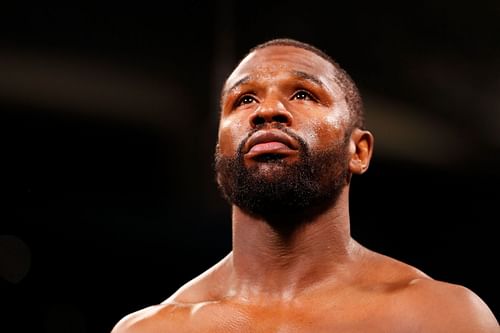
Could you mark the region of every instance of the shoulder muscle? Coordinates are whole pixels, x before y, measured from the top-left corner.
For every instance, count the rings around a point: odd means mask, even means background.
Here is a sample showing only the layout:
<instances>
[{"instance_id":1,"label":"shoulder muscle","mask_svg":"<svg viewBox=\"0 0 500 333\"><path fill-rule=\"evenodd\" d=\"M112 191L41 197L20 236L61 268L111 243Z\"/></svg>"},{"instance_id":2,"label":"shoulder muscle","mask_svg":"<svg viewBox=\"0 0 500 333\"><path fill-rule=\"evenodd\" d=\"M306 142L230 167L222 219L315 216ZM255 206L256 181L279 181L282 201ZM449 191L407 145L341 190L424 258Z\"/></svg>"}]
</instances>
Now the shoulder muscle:
<instances>
[{"instance_id":1,"label":"shoulder muscle","mask_svg":"<svg viewBox=\"0 0 500 333\"><path fill-rule=\"evenodd\" d=\"M118 323L113 328L111 333L151 333L160 331L165 333L176 332L175 327L177 321L182 314L183 311L173 304L161 304L148 307L137 311L127 315L118 321Z\"/></svg>"},{"instance_id":2,"label":"shoulder muscle","mask_svg":"<svg viewBox=\"0 0 500 333\"><path fill-rule=\"evenodd\" d=\"M411 283L412 285L407 295L408 298L406 303L410 305L410 310L414 311L416 321L424 328L421 332L425 332L486 333L500 333L500 327L494 315L487 305L479 296L469 289L459 285L428 279L416 279Z\"/></svg>"}]
</instances>

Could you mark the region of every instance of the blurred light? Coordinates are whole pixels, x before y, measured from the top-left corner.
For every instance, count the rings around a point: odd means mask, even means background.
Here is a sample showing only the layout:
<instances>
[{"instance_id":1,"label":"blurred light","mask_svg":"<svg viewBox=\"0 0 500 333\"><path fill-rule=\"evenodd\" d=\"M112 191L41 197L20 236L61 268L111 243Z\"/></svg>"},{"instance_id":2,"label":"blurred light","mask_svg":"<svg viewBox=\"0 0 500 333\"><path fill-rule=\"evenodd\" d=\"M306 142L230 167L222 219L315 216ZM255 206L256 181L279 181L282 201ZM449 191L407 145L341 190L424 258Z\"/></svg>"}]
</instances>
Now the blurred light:
<instances>
[{"instance_id":1,"label":"blurred light","mask_svg":"<svg viewBox=\"0 0 500 333\"><path fill-rule=\"evenodd\" d=\"M182 87L174 82L165 74L155 74L135 69L131 66L121 65L100 59L95 59L81 55L66 54L36 50L18 50L4 47L0 53L0 100L47 109L132 120L156 126L163 125L169 126L173 130L177 130L180 124L184 124L189 113L180 111L188 109L189 98L184 98Z\"/></svg>"},{"instance_id":2,"label":"blurred light","mask_svg":"<svg viewBox=\"0 0 500 333\"><path fill-rule=\"evenodd\" d=\"M26 243L17 237L12 235L0 235L0 277L12 283L19 283L27 274L30 268L31 262L31 257L30 250Z\"/></svg>"},{"instance_id":3,"label":"blurred light","mask_svg":"<svg viewBox=\"0 0 500 333\"><path fill-rule=\"evenodd\" d=\"M366 96L365 103L367 128L375 135L374 155L379 154L403 160L436 166L448 166L454 163L462 162L467 159L470 153L470 148L455 128L433 117L430 112L390 100L374 96Z\"/></svg>"}]
</instances>

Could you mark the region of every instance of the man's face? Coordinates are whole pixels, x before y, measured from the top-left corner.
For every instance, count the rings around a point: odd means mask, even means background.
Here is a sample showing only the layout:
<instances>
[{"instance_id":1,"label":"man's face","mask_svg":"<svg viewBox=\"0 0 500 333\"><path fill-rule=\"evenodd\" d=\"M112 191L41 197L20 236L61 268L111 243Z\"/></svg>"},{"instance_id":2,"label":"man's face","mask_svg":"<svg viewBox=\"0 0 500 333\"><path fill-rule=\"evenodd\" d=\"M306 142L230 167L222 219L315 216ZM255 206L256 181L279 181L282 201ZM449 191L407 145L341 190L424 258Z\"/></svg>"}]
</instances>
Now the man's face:
<instances>
[{"instance_id":1,"label":"man's face","mask_svg":"<svg viewBox=\"0 0 500 333\"><path fill-rule=\"evenodd\" d=\"M334 200L347 181L348 169L348 143L349 113L343 92L336 82L334 66L324 59L309 51L289 46L271 46L255 51L243 60L226 81L221 102L222 107L216 155L216 168L218 184L228 200L250 213L261 215L280 213L284 210L302 209Z\"/></svg>"}]
</instances>

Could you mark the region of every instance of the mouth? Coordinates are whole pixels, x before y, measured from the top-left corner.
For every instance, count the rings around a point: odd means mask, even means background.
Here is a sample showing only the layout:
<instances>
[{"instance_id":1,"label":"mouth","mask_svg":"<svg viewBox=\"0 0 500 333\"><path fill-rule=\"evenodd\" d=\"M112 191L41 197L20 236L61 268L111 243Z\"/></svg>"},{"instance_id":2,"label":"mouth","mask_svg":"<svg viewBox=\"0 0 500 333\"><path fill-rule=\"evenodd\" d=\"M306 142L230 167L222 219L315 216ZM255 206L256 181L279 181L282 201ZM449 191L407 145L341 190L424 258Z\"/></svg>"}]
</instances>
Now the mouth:
<instances>
[{"instance_id":1,"label":"mouth","mask_svg":"<svg viewBox=\"0 0 500 333\"><path fill-rule=\"evenodd\" d=\"M257 155L251 158L255 161L262 163L276 163L289 156L288 154L270 153L265 153L263 154Z\"/></svg>"},{"instance_id":2,"label":"mouth","mask_svg":"<svg viewBox=\"0 0 500 333\"><path fill-rule=\"evenodd\" d=\"M299 147L298 143L288 135L281 131L276 129L269 130L262 130L257 132L251 136L245 145L243 150L244 154L247 159L252 159L258 162L269 162L279 160L297 154Z\"/></svg>"}]
</instances>

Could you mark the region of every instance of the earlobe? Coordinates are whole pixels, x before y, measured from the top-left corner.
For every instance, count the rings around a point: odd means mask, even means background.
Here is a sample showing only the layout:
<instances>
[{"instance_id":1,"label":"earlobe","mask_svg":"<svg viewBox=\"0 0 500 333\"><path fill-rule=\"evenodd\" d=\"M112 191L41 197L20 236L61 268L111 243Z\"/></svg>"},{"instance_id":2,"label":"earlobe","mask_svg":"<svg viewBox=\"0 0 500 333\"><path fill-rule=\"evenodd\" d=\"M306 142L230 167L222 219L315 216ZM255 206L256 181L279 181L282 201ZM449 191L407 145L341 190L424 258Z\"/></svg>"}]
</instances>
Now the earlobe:
<instances>
[{"instance_id":1,"label":"earlobe","mask_svg":"<svg viewBox=\"0 0 500 333\"><path fill-rule=\"evenodd\" d=\"M355 128L351 134L350 147L349 154L350 152L349 169L353 174L362 174L367 170L372 156L374 139L372 134L368 131Z\"/></svg>"}]
</instances>

